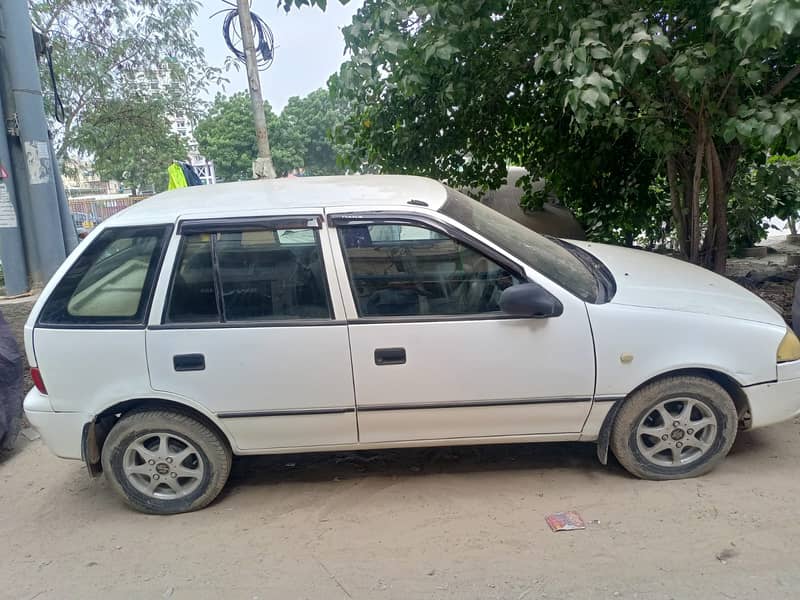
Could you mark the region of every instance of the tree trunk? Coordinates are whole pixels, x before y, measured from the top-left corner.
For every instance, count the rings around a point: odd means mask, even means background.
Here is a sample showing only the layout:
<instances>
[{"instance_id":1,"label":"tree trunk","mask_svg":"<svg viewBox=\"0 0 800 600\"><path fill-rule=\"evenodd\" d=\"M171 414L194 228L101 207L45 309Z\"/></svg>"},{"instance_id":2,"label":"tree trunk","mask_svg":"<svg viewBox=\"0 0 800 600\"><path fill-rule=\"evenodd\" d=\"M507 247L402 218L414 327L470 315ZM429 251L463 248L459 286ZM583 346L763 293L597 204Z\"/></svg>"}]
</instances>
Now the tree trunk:
<instances>
[{"instance_id":1,"label":"tree trunk","mask_svg":"<svg viewBox=\"0 0 800 600\"><path fill-rule=\"evenodd\" d=\"M729 185L725 180L721 163L717 149L713 139L709 137L708 148L710 159L709 163L710 167L707 175L710 191L713 186L713 205L709 203L709 218L713 211L715 226L714 236L711 241L712 254L709 264L718 273L724 274L726 266L728 247L727 200Z\"/></svg>"},{"instance_id":2,"label":"tree trunk","mask_svg":"<svg viewBox=\"0 0 800 600\"><path fill-rule=\"evenodd\" d=\"M700 214L700 190L702 179L702 174L703 160L706 143L706 135L705 120L701 117L698 128L697 136L696 149L694 160L694 171L691 185L690 208L690 236L689 257L691 262L699 265L700 259L700 243L701 237Z\"/></svg>"},{"instance_id":3,"label":"tree trunk","mask_svg":"<svg viewBox=\"0 0 800 600\"><path fill-rule=\"evenodd\" d=\"M678 179L674 156L669 156L666 161L668 179L673 219L677 237L678 250L684 258L688 258L688 248L686 216L683 203L681 201L681 192L678 183Z\"/></svg>"}]
</instances>

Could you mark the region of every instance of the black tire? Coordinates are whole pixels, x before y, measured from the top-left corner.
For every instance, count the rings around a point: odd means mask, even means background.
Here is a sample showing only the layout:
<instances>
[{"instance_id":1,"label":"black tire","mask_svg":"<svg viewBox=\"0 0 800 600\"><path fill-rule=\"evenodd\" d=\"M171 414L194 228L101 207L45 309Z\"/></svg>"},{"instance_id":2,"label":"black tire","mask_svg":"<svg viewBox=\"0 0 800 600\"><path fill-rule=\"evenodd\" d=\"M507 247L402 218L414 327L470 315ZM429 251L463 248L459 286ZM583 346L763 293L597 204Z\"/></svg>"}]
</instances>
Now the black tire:
<instances>
[{"instance_id":1,"label":"black tire","mask_svg":"<svg viewBox=\"0 0 800 600\"><path fill-rule=\"evenodd\" d=\"M232 458L231 451L226 441L213 429L188 415L168 410L151 410L131 413L123 416L113 427L103 445L101 458L104 473L114 491L132 508L150 514L173 514L199 510L214 500L223 488L229 476ZM175 464L172 455L178 460L182 451L190 452L180 465L169 466L166 461ZM126 469L150 470L151 474L126 474ZM145 451L151 452L153 464L141 458ZM184 471L194 475L185 478L176 476ZM149 494L145 492L150 484L158 486ZM162 440L166 440L167 451L163 451ZM184 488L175 492L173 485Z\"/></svg>"},{"instance_id":2,"label":"black tire","mask_svg":"<svg viewBox=\"0 0 800 600\"><path fill-rule=\"evenodd\" d=\"M613 453L625 469L639 478L653 480L667 480L697 477L711 471L728 453L735 439L738 421L736 408L729 394L718 383L700 376L674 376L657 381L638 390L625 400L614 421L610 444ZM669 417L675 420L661 428L665 415L683 415L685 406L690 414L687 420L681 416ZM717 421L714 425L705 425L697 432L691 426L692 412L698 426L707 421ZM650 435L652 431L661 435Z\"/></svg>"}]
</instances>

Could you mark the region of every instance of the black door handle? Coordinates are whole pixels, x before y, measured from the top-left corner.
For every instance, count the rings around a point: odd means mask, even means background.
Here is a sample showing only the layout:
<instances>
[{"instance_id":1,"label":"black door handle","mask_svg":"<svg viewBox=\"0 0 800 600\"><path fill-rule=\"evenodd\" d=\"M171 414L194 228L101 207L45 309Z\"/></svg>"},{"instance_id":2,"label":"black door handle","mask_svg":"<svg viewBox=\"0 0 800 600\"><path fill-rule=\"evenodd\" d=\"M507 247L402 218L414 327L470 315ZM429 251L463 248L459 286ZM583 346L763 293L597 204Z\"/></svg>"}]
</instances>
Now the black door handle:
<instances>
[{"instance_id":1,"label":"black door handle","mask_svg":"<svg viewBox=\"0 0 800 600\"><path fill-rule=\"evenodd\" d=\"M391 365L406 364L406 352L404 348L382 348L375 350L374 355L375 364L380 366L387 365Z\"/></svg>"},{"instance_id":2,"label":"black door handle","mask_svg":"<svg viewBox=\"0 0 800 600\"><path fill-rule=\"evenodd\" d=\"M203 354L184 354L182 355L177 355L173 356L173 365L175 371L200 371L205 370L205 358Z\"/></svg>"}]
</instances>

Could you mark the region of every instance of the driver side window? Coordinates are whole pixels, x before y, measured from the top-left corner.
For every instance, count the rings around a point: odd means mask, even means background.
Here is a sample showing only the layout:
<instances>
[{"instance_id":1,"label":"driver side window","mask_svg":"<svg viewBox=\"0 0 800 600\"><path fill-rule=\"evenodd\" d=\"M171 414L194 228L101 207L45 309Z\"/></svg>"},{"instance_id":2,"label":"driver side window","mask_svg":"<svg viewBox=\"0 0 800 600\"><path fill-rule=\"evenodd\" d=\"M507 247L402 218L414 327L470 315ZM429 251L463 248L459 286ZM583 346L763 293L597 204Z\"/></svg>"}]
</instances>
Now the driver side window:
<instances>
[{"instance_id":1,"label":"driver side window","mask_svg":"<svg viewBox=\"0 0 800 600\"><path fill-rule=\"evenodd\" d=\"M353 293L359 314L363 317L398 316L435 316L472 315L499 312L498 301L503 290L519 282L518 278L492 260L470 247L435 230L419 225L401 224L342 225L338 229Z\"/></svg>"}]
</instances>

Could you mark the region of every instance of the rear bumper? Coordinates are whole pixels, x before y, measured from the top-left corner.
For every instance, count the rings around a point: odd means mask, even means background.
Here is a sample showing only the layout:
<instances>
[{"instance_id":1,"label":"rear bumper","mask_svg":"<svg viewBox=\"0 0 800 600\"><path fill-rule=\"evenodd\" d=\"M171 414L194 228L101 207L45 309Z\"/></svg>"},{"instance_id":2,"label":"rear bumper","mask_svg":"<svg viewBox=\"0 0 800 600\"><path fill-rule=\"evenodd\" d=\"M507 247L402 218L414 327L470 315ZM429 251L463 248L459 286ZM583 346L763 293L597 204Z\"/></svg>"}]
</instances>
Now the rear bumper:
<instances>
[{"instance_id":1,"label":"rear bumper","mask_svg":"<svg viewBox=\"0 0 800 600\"><path fill-rule=\"evenodd\" d=\"M90 420L88 416L83 413L69 412L54 412L47 397L42 395L34 388L27 395L24 402L24 409L25 415L33 427L38 431L48 447L54 454L62 458L75 459L81 459L81 443L84 424Z\"/></svg>"},{"instance_id":2,"label":"rear bumper","mask_svg":"<svg viewBox=\"0 0 800 600\"><path fill-rule=\"evenodd\" d=\"M751 428L762 427L791 419L800 415L800 360L790 363L780 364L777 369L778 381L743 388L748 398L752 420Z\"/></svg>"}]
</instances>

